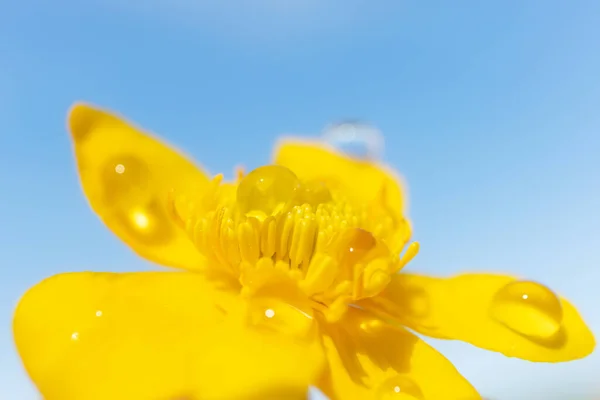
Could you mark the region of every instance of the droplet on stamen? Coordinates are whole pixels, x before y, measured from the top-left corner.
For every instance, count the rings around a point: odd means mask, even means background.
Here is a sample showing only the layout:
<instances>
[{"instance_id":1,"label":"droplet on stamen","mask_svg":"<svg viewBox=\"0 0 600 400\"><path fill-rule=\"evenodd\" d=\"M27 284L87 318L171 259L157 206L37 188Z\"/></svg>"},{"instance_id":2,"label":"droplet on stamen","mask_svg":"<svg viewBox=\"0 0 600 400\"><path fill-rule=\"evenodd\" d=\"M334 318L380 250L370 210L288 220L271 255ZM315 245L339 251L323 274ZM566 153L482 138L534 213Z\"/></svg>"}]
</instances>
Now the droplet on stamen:
<instances>
[{"instance_id":1,"label":"droplet on stamen","mask_svg":"<svg viewBox=\"0 0 600 400\"><path fill-rule=\"evenodd\" d=\"M360 228L350 228L343 232L340 236L338 240L339 258L341 263L351 267L359 262L365 264L377 258L389 255L389 252L385 245L375 238L372 233Z\"/></svg>"},{"instance_id":2,"label":"droplet on stamen","mask_svg":"<svg viewBox=\"0 0 600 400\"><path fill-rule=\"evenodd\" d=\"M293 172L287 168L275 165L270 165L257 168L244 177L239 184L237 191L237 205L243 214L261 217L266 217L277 214L285 209L298 195L301 188L301 183Z\"/></svg>"},{"instance_id":3,"label":"droplet on stamen","mask_svg":"<svg viewBox=\"0 0 600 400\"><path fill-rule=\"evenodd\" d=\"M324 204L332 201L332 195L325 182L317 180L311 180L303 183L302 187L303 191L301 198L302 202L310 205L315 208L320 204Z\"/></svg>"},{"instance_id":4,"label":"droplet on stamen","mask_svg":"<svg viewBox=\"0 0 600 400\"><path fill-rule=\"evenodd\" d=\"M550 289L543 285L532 281L515 281L508 284L498 291L492 301L490 311L492 317L509 328L525 336L542 339L548 339L554 336L561 328L563 312L560 300Z\"/></svg>"}]
</instances>

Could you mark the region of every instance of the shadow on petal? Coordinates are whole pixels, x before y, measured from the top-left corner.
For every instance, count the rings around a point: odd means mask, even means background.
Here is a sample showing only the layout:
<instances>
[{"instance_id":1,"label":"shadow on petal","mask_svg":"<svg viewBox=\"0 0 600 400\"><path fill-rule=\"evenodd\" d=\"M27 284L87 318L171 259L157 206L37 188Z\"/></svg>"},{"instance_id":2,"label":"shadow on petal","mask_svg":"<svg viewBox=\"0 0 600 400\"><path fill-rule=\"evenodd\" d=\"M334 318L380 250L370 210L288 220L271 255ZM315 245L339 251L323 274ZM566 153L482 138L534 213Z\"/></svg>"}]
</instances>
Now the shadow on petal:
<instances>
[{"instance_id":1,"label":"shadow on petal","mask_svg":"<svg viewBox=\"0 0 600 400\"><path fill-rule=\"evenodd\" d=\"M388 324L363 310L351 309L340 324L330 325L325 328L324 343L329 364L329 370L317 387L333 399L377 400L401 391L411 395L414 399L476 400L481 399L476 391L460 374L448 360L416 336L400 327Z\"/></svg>"}]
</instances>

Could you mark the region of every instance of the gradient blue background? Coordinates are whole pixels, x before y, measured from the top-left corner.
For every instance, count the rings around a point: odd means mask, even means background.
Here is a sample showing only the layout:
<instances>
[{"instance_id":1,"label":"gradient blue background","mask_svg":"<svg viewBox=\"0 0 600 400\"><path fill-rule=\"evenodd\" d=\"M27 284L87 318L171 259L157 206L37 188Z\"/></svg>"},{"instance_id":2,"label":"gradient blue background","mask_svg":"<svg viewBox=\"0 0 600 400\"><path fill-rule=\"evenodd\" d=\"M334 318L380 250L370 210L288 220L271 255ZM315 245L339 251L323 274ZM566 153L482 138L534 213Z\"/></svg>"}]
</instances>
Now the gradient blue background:
<instances>
[{"instance_id":1,"label":"gradient blue background","mask_svg":"<svg viewBox=\"0 0 600 400\"><path fill-rule=\"evenodd\" d=\"M403 172L410 184L411 215L422 251L409 268L443 276L463 271L504 271L540 280L573 300L596 332L600 332L600 179L600 1L431 1L287 0L224 1L182 0L0 1L0 325L0 399L31 400L38 398L20 365L12 343L9 326L16 301L27 288L48 275L68 270L140 270L152 268L113 237L89 210L79 188L64 120L68 107L79 98L115 109L188 151L211 172L230 171L238 162L252 168L269 160L271 144L282 133L317 135L327 123L346 117L364 118L380 127L387 139L385 159ZM600 355L561 365L534 364L479 350L462 343L433 341L485 395L498 399L590 399L599 386L593 382L600 372Z\"/></svg>"}]
</instances>

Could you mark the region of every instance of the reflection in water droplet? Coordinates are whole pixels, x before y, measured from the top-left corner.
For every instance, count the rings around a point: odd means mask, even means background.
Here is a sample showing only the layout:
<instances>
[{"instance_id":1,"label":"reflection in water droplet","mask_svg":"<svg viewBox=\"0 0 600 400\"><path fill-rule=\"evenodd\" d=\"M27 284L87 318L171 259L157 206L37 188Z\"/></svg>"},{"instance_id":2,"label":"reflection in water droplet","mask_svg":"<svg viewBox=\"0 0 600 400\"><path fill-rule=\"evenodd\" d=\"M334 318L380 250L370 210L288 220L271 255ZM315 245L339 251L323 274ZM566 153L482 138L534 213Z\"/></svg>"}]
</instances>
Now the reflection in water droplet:
<instances>
[{"instance_id":1,"label":"reflection in water droplet","mask_svg":"<svg viewBox=\"0 0 600 400\"><path fill-rule=\"evenodd\" d=\"M303 188L302 199L301 197L302 202L310 205L315 208L320 204L329 203L332 199L332 195L325 182L317 180L311 180L303 183L302 188Z\"/></svg>"},{"instance_id":2,"label":"reflection in water droplet","mask_svg":"<svg viewBox=\"0 0 600 400\"><path fill-rule=\"evenodd\" d=\"M547 287L538 283L530 281L515 281L508 284L498 291L492 301L490 312L493 318L520 334L541 339L549 339L560 330L563 316L562 306L558 297Z\"/></svg>"},{"instance_id":3,"label":"reflection in water droplet","mask_svg":"<svg viewBox=\"0 0 600 400\"><path fill-rule=\"evenodd\" d=\"M151 187L151 176L149 166L142 160L132 155L122 154L111 158L106 162L101 172L101 182L103 186L105 203L114 211L112 216L125 232L148 246L163 245L173 240L176 233L174 223L166 208L166 200L156 197L156 188Z\"/></svg>"},{"instance_id":4,"label":"reflection in water droplet","mask_svg":"<svg viewBox=\"0 0 600 400\"><path fill-rule=\"evenodd\" d=\"M420 388L416 382L407 376L398 375L387 379L380 385L378 387L376 391L376 398L379 400L424 400L425 398Z\"/></svg>"},{"instance_id":5,"label":"reflection in water droplet","mask_svg":"<svg viewBox=\"0 0 600 400\"><path fill-rule=\"evenodd\" d=\"M104 314L103 313L101 310L97 310L99 311L96 311L95 315L97 316L95 317L100 317Z\"/></svg>"},{"instance_id":6,"label":"reflection in water droplet","mask_svg":"<svg viewBox=\"0 0 600 400\"><path fill-rule=\"evenodd\" d=\"M358 158L373 160L381 159L384 145L383 136L379 130L367 124L356 121L348 121L329 126L323 133L323 139L330 144L341 151Z\"/></svg>"},{"instance_id":7,"label":"reflection in water droplet","mask_svg":"<svg viewBox=\"0 0 600 400\"><path fill-rule=\"evenodd\" d=\"M79 334L78 332L73 332L75 333L72 333L71 338L74 342L75 341L79 340Z\"/></svg>"},{"instance_id":8,"label":"reflection in water droplet","mask_svg":"<svg viewBox=\"0 0 600 400\"><path fill-rule=\"evenodd\" d=\"M149 189L150 177L150 172L147 164L135 156L129 155L119 155L108 160L101 172L101 180L104 190L105 201L109 204L115 206L134 206L145 203L149 200L150 193Z\"/></svg>"},{"instance_id":9,"label":"reflection in water droplet","mask_svg":"<svg viewBox=\"0 0 600 400\"><path fill-rule=\"evenodd\" d=\"M379 257L385 257L389 255L389 251L385 245L374 237L372 233L359 228L350 228L343 232L338 239L338 248L340 251L339 259L341 264L352 266L360 262L365 264Z\"/></svg>"},{"instance_id":10,"label":"reflection in water droplet","mask_svg":"<svg viewBox=\"0 0 600 400\"><path fill-rule=\"evenodd\" d=\"M163 245L171 241L176 234L175 227L171 221L170 217L164 207L157 200L134 208L122 210L117 214L117 218L123 227L129 234L147 245Z\"/></svg>"},{"instance_id":11,"label":"reflection in water droplet","mask_svg":"<svg viewBox=\"0 0 600 400\"><path fill-rule=\"evenodd\" d=\"M254 212L258 212L268 216L273 215L279 212L295 198L301 187L300 181L292 171L284 167L275 165L270 165L257 168L244 177L240 183L237 190L237 204L241 212L245 214Z\"/></svg>"},{"instance_id":12,"label":"reflection in water droplet","mask_svg":"<svg viewBox=\"0 0 600 400\"><path fill-rule=\"evenodd\" d=\"M287 335L292 335L298 337L308 337L311 332L314 323L312 314L310 310L304 311L290 304L284 302L278 299L268 298L257 298L251 300L248 317L250 324L257 329L269 331L275 331Z\"/></svg>"}]
</instances>

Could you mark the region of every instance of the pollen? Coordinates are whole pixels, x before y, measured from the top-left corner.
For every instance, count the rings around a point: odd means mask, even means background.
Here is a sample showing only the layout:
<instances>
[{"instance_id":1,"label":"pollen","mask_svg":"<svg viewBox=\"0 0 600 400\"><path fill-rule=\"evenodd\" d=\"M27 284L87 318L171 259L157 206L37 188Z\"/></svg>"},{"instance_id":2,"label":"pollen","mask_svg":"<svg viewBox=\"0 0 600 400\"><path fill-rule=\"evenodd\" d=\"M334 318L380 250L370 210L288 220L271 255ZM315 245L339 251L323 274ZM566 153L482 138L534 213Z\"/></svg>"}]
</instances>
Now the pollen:
<instances>
[{"instance_id":1,"label":"pollen","mask_svg":"<svg viewBox=\"0 0 600 400\"><path fill-rule=\"evenodd\" d=\"M246 292L258 290L268 277L283 276L296 282L301 291L311 300L315 310L321 312L329 322L339 319L350 304L360 299L375 296L385 288L393 275L415 256L419 246L414 242L401 258L397 250L406 244L410 235L398 236L397 231L409 232L408 222L402 220L400 230L397 221L380 213L374 219L370 211L375 206L354 204L323 182L299 180L291 170L273 165L259 168L242 177L238 184L222 184L222 175L215 178L208 192L195 201L179 198L174 193L172 209L197 249L209 260L211 265L238 279Z\"/></svg>"}]
</instances>

